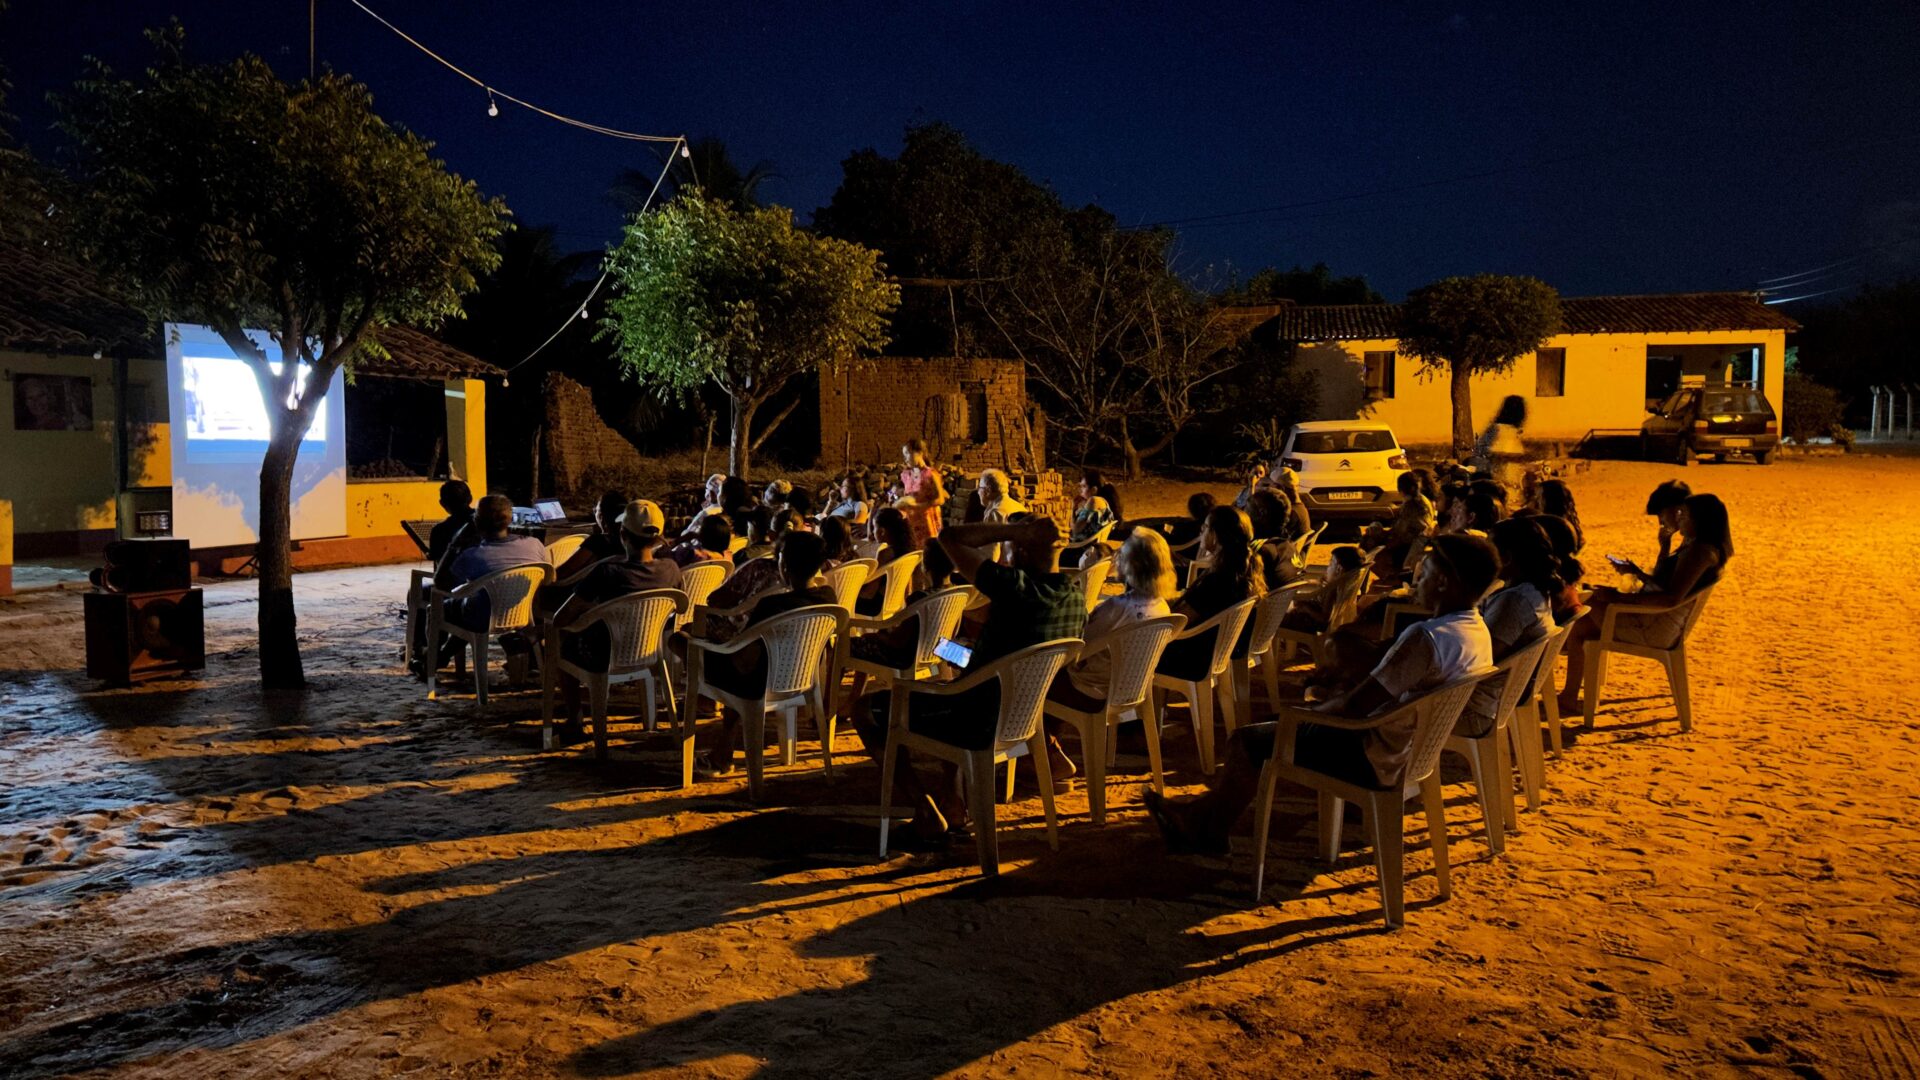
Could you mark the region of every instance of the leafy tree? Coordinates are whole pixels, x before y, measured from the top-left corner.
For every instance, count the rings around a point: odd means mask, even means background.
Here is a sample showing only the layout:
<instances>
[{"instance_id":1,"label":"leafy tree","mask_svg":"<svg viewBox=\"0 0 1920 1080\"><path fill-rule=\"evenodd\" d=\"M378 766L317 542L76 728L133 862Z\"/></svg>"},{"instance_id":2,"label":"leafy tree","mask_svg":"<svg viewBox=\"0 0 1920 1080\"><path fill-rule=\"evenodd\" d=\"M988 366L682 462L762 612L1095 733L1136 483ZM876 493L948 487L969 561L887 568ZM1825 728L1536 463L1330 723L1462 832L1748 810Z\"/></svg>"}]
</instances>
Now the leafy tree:
<instances>
[{"instance_id":1,"label":"leafy tree","mask_svg":"<svg viewBox=\"0 0 1920 1080\"><path fill-rule=\"evenodd\" d=\"M1840 302L1808 310L1797 316L1804 327L1799 335L1798 366L1809 377L1839 391L1855 424L1865 426L1871 406L1871 386L1895 386L1915 382L1912 363L1913 342L1920 338L1920 279L1909 278L1885 284L1865 286Z\"/></svg>"},{"instance_id":2,"label":"leafy tree","mask_svg":"<svg viewBox=\"0 0 1920 1080\"><path fill-rule=\"evenodd\" d=\"M0 240L24 241L37 238L50 231L47 227L50 198L46 173L23 147L17 144L13 134L15 118L7 109L7 100L12 87L4 69L0 69ZM0 19L5 17L7 6L5 0L0 0Z\"/></svg>"},{"instance_id":3,"label":"leafy tree","mask_svg":"<svg viewBox=\"0 0 1920 1080\"><path fill-rule=\"evenodd\" d=\"M1244 361L1245 353L1238 347L1221 307L1171 273L1165 273L1143 294L1140 336L1138 407L1128 415L1145 417L1158 434L1144 446L1136 446L1129 417L1123 417L1120 440L1129 479L1138 479L1143 473L1143 461L1170 449L1178 437L1209 409L1208 392L1217 381L1235 371Z\"/></svg>"},{"instance_id":4,"label":"leafy tree","mask_svg":"<svg viewBox=\"0 0 1920 1080\"><path fill-rule=\"evenodd\" d=\"M364 85L332 73L290 87L251 54L222 66L188 63L179 24L149 34L158 56L139 79L119 79L102 64L58 102L81 193L70 223L81 251L150 317L210 325L253 370L271 425L260 476L259 565L260 670L267 688L303 686L291 581L289 494L298 447L332 378L361 355L380 355L380 331L391 324L430 326L460 310L461 298L498 259L491 242L502 231L504 210L430 155L431 143L382 122ZM245 327L266 328L279 355L271 356L244 334Z\"/></svg>"},{"instance_id":5,"label":"leafy tree","mask_svg":"<svg viewBox=\"0 0 1920 1080\"><path fill-rule=\"evenodd\" d=\"M1412 291L1402 308L1399 348L1421 360L1424 372L1449 374L1453 416L1453 449L1463 459L1470 453L1475 439L1469 383L1473 376L1510 371L1519 357L1537 349L1560 330L1561 310L1557 292L1545 283L1528 277L1484 274L1444 279Z\"/></svg>"},{"instance_id":6,"label":"leafy tree","mask_svg":"<svg viewBox=\"0 0 1920 1080\"><path fill-rule=\"evenodd\" d=\"M898 303L899 289L887 281L877 253L854 243L817 236L796 228L785 208L737 210L691 190L663 208L634 218L608 260L615 286L603 325L628 373L665 396L687 397L710 383L728 395L731 405L729 472L748 477L751 453L792 409L781 412L755 439L752 426L756 411L797 376L834 365L886 344L886 318Z\"/></svg>"},{"instance_id":7,"label":"leafy tree","mask_svg":"<svg viewBox=\"0 0 1920 1080\"><path fill-rule=\"evenodd\" d=\"M663 203L694 187L704 191L707 196L743 208L760 207L759 190L767 181L781 178L770 161L762 160L744 168L735 161L723 139L708 137L690 141L687 156L680 156L677 146L667 145L655 149L660 161L652 169L631 168L622 170L609 190L608 198L628 216L643 211L658 181L661 189L655 196L655 203ZM660 182L660 169L666 167L666 179Z\"/></svg>"},{"instance_id":8,"label":"leafy tree","mask_svg":"<svg viewBox=\"0 0 1920 1080\"><path fill-rule=\"evenodd\" d=\"M1068 210L1049 188L1030 179L1016 167L981 155L960 131L936 121L907 128L898 158L887 158L871 148L852 153L843 163L843 180L827 205L814 211L813 224L822 233L878 249L890 271L905 284L902 302L892 321L892 351L902 355L980 355L1001 350L1003 342L981 306L980 286L1008 276L1031 257L1052 258L1066 238Z\"/></svg>"},{"instance_id":9,"label":"leafy tree","mask_svg":"<svg viewBox=\"0 0 1920 1080\"><path fill-rule=\"evenodd\" d=\"M1229 305L1245 305L1290 301L1302 305L1380 304L1385 299L1369 286L1364 276L1335 277L1325 263L1317 263L1309 269L1296 266L1286 272L1274 267L1264 268L1245 281L1232 283L1218 294L1219 303Z\"/></svg>"}]
</instances>

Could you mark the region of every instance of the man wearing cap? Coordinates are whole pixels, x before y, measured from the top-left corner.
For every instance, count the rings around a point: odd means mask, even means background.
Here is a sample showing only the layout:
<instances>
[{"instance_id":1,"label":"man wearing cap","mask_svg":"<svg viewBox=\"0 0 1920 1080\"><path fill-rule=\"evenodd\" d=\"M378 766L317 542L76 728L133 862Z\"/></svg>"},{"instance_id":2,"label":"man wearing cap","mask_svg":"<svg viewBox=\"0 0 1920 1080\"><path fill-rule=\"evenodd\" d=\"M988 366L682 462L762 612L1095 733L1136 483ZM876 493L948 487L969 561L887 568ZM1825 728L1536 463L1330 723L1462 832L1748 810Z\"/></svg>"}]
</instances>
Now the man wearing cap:
<instances>
[{"instance_id":1,"label":"man wearing cap","mask_svg":"<svg viewBox=\"0 0 1920 1080\"><path fill-rule=\"evenodd\" d=\"M614 519L625 554L621 560L596 564L584 577L554 615L555 624L564 627L598 604L642 591L680 587L680 567L670 559L655 559L654 552L662 537L664 514L651 500L635 499ZM596 625L581 633L562 637L566 659L590 670L605 670L610 658L610 639L605 625ZM569 725L577 728L580 722L580 683L562 671L557 679L566 705Z\"/></svg>"}]
</instances>

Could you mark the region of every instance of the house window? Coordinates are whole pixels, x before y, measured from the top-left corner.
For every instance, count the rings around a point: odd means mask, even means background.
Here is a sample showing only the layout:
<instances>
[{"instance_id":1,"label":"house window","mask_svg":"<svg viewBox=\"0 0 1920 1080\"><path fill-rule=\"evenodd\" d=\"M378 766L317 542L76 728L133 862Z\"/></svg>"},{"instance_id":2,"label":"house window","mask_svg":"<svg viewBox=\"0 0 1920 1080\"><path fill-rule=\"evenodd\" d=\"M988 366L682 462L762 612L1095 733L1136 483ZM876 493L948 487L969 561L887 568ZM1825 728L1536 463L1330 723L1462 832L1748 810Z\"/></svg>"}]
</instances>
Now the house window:
<instances>
[{"instance_id":1,"label":"house window","mask_svg":"<svg viewBox=\"0 0 1920 1080\"><path fill-rule=\"evenodd\" d=\"M1391 399L1395 396L1395 365L1396 353L1392 351L1368 351L1363 354L1365 383L1368 401Z\"/></svg>"},{"instance_id":2,"label":"house window","mask_svg":"<svg viewBox=\"0 0 1920 1080\"><path fill-rule=\"evenodd\" d=\"M1536 351L1536 397L1558 397L1564 395L1565 368L1565 348L1543 348Z\"/></svg>"},{"instance_id":3,"label":"house window","mask_svg":"<svg viewBox=\"0 0 1920 1080\"><path fill-rule=\"evenodd\" d=\"M970 441L976 445L985 445L989 439L989 410L986 383L982 381L968 381L961 384L966 403Z\"/></svg>"}]
</instances>

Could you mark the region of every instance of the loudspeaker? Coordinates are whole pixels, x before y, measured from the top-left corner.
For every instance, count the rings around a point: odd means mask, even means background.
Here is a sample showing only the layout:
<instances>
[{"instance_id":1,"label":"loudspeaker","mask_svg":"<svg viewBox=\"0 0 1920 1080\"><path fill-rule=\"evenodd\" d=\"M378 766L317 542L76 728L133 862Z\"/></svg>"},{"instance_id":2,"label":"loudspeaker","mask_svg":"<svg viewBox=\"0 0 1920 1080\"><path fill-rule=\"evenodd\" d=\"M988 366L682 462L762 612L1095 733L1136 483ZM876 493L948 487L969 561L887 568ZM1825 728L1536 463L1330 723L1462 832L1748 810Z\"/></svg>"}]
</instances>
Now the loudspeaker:
<instances>
[{"instance_id":1,"label":"loudspeaker","mask_svg":"<svg viewBox=\"0 0 1920 1080\"><path fill-rule=\"evenodd\" d=\"M93 574L93 583L98 587L118 592L136 593L186 589L190 587L192 570L189 541L185 539L155 538L120 540L107 544L103 553L103 566Z\"/></svg>"},{"instance_id":2,"label":"loudspeaker","mask_svg":"<svg viewBox=\"0 0 1920 1080\"><path fill-rule=\"evenodd\" d=\"M191 588L133 593L89 592L83 596L88 676L121 685L158 678L177 676L204 667L204 610L202 589Z\"/></svg>"}]
</instances>

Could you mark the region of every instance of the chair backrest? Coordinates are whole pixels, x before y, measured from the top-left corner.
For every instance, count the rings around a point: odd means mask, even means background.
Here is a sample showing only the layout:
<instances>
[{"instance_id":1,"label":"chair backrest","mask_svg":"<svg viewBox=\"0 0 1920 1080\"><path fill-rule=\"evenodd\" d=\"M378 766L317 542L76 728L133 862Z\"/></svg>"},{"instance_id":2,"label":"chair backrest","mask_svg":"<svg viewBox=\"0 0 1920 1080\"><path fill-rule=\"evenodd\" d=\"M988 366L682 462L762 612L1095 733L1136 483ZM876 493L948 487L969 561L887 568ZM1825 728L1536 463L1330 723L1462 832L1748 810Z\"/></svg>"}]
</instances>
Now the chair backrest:
<instances>
[{"instance_id":1,"label":"chair backrest","mask_svg":"<svg viewBox=\"0 0 1920 1080\"><path fill-rule=\"evenodd\" d=\"M697 606L706 604L711 594L721 586L732 573L730 564L720 561L712 560L694 563L682 569L680 580L680 590L686 594L692 604Z\"/></svg>"},{"instance_id":2,"label":"chair backrest","mask_svg":"<svg viewBox=\"0 0 1920 1080\"><path fill-rule=\"evenodd\" d=\"M1460 678L1444 684L1402 707L1415 710L1416 724L1410 747L1410 755L1402 783L1402 792L1410 795L1418 791L1419 783L1434 772L1446 742L1475 689L1488 675L1482 674Z\"/></svg>"},{"instance_id":3,"label":"chair backrest","mask_svg":"<svg viewBox=\"0 0 1920 1080\"><path fill-rule=\"evenodd\" d=\"M859 594L875 567L873 560L853 559L843 563L825 572L824 576L839 605L851 611L857 601Z\"/></svg>"},{"instance_id":4,"label":"chair backrest","mask_svg":"<svg viewBox=\"0 0 1920 1080\"><path fill-rule=\"evenodd\" d=\"M568 561L582 546L587 538L585 533L577 533L561 537L545 545L549 564L558 567Z\"/></svg>"},{"instance_id":5,"label":"chair backrest","mask_svg":"<svg viewBox=\"0 0 1920 1080\"><path fill-rule=\"evenodd\" d=\"M736 554L749 546L749 541L747 537L743 536L735 536L730 539L726 553L730 555Z\"/></svg>"},{"instance_id":6,"label":"chair backrest","mask_svg":"<svg viewBox=\"0 0 1920 1080\"><path fill-rule=\"evenodd\" d=\"M533 621L535 591L551 578L553 567L547 563L536 563L503 569L470 582L459 591L471 595L485 593L488 599L489 633L495 635L528 627Z\"/></svg>"},{"instance_id":7,"label":"chair backrest","mask_svg":"<svg viewBox=\"0 0 1920 1080\"><path fill-rule=\"evenodd\" d=\"M874 540L856 542L854 546L857 554L860 558L877 560L880 550L885 546L884 541Z\"/></svg>"},{"instance_id":8,"label":"chair backrest","mask_svg":"<svg viewBox=\"0 0 1920 1080\"><path fill-rule=\"evenodd\" d=\"M878 616L883 619L888 618L900 611L924 556L922 552L910 551L899 555L879 569L879 575L884 582Z\"/></svg>"},{"instance_id":9,"label":"chair backrest","mask_svg":"<svg viewBox=\"0 0 1920 1080\"><path fill-rule=\"evenodd\" d=\"M1107 646L1110 657L1107 702L1109 709L1127 709L1141 704L1151 689L1152 679L1165 648L1185 627L1186 615L1172 614L1130 623L1113 632Z\"/></svg>"},{"instance_id":10,"label":"chair backrest","mask_svg":"<svg viewBox=\"0 0 1920 1080\"><path fill-rule=\"evenodd\" d=\"M1039 724L1047 692L1054 678L1065 664L1077 655L1083 644L1079 638L1048 641L1016 651L994 662L986 671L996 671L1000 689L1000 710L996 739L1001 746L1022 743L1033 737Z\"/></svg>"},{"instance_id":11,"label":"chair backrest","mask_svg":"<svg viewBox=\"0 0 1920 1080\"><path fill-rule=\"evenodd\" d=\"M652 667L661 660L667 636L666 629L674 616L689 611L691 604L686 594L678 589L660 589L633 593L604 602L582 613L579 626L596 621L605 623L610 639L609 674L620 674Z\"/></svg>"},{"instance_id":12,"label":"chair backrest","mask_svg":"<svg viewBox=\"0 0 1920 1080\"><path fill-rule=\"evenodd\" d=\"M1295 541L1295 552L1294 559L1297 566L1304 567L1307 563L1313 549L1328 526L1327 522L1322 522L1319 526L1315 527Z\"/></svg>"},{"instance_id":13,"label":"chair backrest","mask_svg":"<svg viewBox=\"0 0 1920 1080\"><path fill-rule=\"evenodd\" d=\"M767 657L766 700L774 700L792 696L813 688L821 674L823 652L838 633L843 638L849 616L847 608L836 605L816 605L796 609L771 618L752 629L761 635Z\"/></svg>"},{"instance_id":14,"label":"chair backrest","mask_svg":"<svg viewBox=\"0 0 1920 1080\"><path fill-rule=\"evenodd\" d=\"M1253 630L1249 641L1248 656L1258 656L1266 652L1271 645L1283 619L1294 601L1313 585L1312 581L1300 581L1290 583L1272 591L1257 603L1253 620Z\"/></svg>"},{"instance_id":15,"label":"chair backrest","mask_svg":"<svg viewBox=\"0 0 1920 1080\"><path fill-rule=\"evenodd\" d=\"M1690 605L1679 641L1684 642L1690 634L1703 612L1710 594L1717 586L1717 582L1699 590L1682 602L1686 605Z\"/></svg>"},{"instance_id":16,"label":"chair backrest","mask_svg":"<svg viewBox=\"0 0 1920 1080\"><path fill-rule=\"evenodd\" d=\"M1327 627L1328 634L1338 630L1358 620L1358 601L1370 576L1370 572L1364 569L1352 574L1339 584L1330 600L1328 608L1329 617Z\"/></svg>"},{"instance_id":17,"label":"chair backrest","mask_svg":"<svg viewBox=\"0 0 1920 1080\"><path fill-rule=\"evenodd\" d=\"M1497 664L1492 679L1504 678L1494 714L1502 723L1512 714L1519 703L1532 689L1541 660L1553 643L1553 639L1565 632L1557 630L1554 634L1545 634L1528 643L1517 648Z\"/></svg>"},{"instance_id":18,"label":"chair backrest","mask_svg":"<svg viewBox=\"0 0 1920 1080\"><path fill-rule=\"evenodd\" d=\"M1089 613L1099 604L1103 587L1109 578L1114 564L1113 559L1101 559L1092 564L1073 571L1075 583L1083 590L1087 609Z\"/></svg>"},{"instance_id":19,"label":"chair backrest","mask_svg":"<svg viewBox=\"0 0 1920 1080\"><path fill-rule=\"evenodd\" d=\"M934 651L940 639L953 637L975 592L970 586L952 586L928 593L912 605L912 610L917 612L919 633L914 662L916 668L933 664L937 658Z\"/></svg>"},{"instance_id":20,"label":"chair backrest","mask_svg":"<svg viewBox=\"0 0 1920 1080\"><path fill-rule=\"evenodd\" d=\"M1583 608L1566 623L1559 625L1553 634L1549 635L1525 694L1521 700L1529 700L1538 695L1543 688L1551 690L1550 681L1554 673L1557 660L1571 634L1573 625L1588 609Z\"/></svg>"},{"instance_id":21,"label":"chair backrest","mask_svg":"<svg viewBox=\"0 0 1920 1080\"><path fill-rule=\"evenodd\" d=\"M1257 598L1250 597L1185 630L1179 637L1191 638L1212 630L1216 632L1213 642L1213 652L1209 672L1216 677L1226 671L1235 646L1257 603Z\"/></svg>"}]
</instances>

